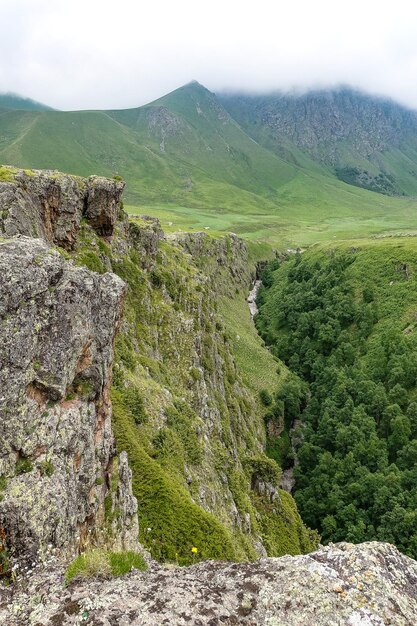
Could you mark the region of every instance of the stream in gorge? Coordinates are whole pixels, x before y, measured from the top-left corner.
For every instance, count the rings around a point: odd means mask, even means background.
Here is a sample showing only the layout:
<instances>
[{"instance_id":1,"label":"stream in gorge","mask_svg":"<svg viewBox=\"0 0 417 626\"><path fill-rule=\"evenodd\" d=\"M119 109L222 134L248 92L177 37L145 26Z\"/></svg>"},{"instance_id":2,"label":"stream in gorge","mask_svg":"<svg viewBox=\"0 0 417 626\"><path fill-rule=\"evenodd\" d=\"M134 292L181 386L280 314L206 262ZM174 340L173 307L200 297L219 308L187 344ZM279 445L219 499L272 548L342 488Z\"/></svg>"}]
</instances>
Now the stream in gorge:
<instances>
[{"instance_id":1,"label":"stream in gorge","mask_svg":"<svg viewBox=\"0 0 417 626\"><path fill-rule=\"evenodd\" d=\"M298 461L292 441L291 431L300 425L300 420L295 420L295 421L290 432L290 437L292 449L294 456L294 465L282 471L282 474L279 487L291 494L295 484L294 473L294 467L297 465ZM252 320L258 312L258 309L256 301L259 289L262 283L262 281L258 279L254 283L248 295L247 300ZM266 345L264 349L269 349Z\"/></svg>"}]
</instances>

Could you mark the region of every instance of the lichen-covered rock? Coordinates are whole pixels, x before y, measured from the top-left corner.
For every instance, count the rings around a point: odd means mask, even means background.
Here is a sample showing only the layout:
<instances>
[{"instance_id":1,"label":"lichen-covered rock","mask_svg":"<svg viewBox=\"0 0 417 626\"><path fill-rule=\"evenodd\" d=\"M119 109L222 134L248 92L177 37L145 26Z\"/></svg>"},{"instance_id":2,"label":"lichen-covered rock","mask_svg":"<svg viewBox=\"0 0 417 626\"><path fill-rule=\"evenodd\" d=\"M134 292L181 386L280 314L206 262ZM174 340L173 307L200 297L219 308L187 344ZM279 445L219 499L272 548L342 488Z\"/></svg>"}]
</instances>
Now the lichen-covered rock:
<instances>
[{"instance_id":1,"label":"lichen-covered rock","mask_svg":"<svg viewBox=\"0 0 417 626\"><path fill-rule=\"evenodd\" d=\"M236 289L248 288L254 278L248 258L248 250L245 241L232 232L222 238L214 239L204 232L194 232L192 233L176 233L172 236L191 256L194 262L211 280L213 289L217 294L226 295L232 295Z\"/></svg>"},{"instance_id":2,"label":"lichen-covered rock","mask_svg":"<svg viewBox=\"0 0 417 626\"><path fill-rule=\"evenodd\" d=\"M112 550L137 550L138 546L138 541L139 529L137 513L138 509L137 501L133 494L132 487L132 472L128 463L128 454L123 450L118 457L118 472L115 492L111 494L112 498L112 511L117 511L119 515L114 515L112 523L113 538L112 545Z\"/></svg>"},{"instance_id":3,"label":"lichen-covered rock","mask_svg":"<svg viewBox=\"0 0 417 626\"><path fill-rule=\"evenodd\" d=\"M148 573L135 572L122 578L104 581L84 581L64 590L58 570L33 576L26 589L11 596L6 589L0 597L0 622L11 626L60 624L66 626L83 623L98 626L118 625L123 626L244 626L414 626L417 622L417 563L399 552L390 544L368 543L363 545L339 544L329 546L309 555L260 560L253 563L230 564L210 561L187 568L166 569L153 565Z\"/></svg>"},{"instance_id":4,"label":"lichen-covered rock","mask_svg":"<svg viewBox=\"0 0 417 626\"><path fill-rule=\"evenodd\" d=\"M123 281L113 274L98 275L84 268L74 266L41 240L19 236L0 241L0 470L2 492L0 507L0 526L6 534L6 542L11 555L19 559L36 560L51 545L61 549L63 553L76 551L91 542L105 523L104 502L109 486L114 443L111 425L111 405L109 397L114 336L121 317L125 288ZM136 516L136 510L131 497L124 510L125 519ZM123 458L120 467L124 469L121 483L128 481L126 462ZM137 528L132 521L129 526L137 538Z\"/></svg>"},{"instance_id":5,"label":"lichen-covered rock","mask_svg":"<svg viewBox=\"0 0 417 626\"><path fill-rule=\"evenodd\" d=\"M159 248L159 243L165 236L158 219L148 216L140 216L130 223L129 228L129 239L134 248L138 250L141 255L142 263L142 267L149 269L155 264L156 258Z\"/></svg>"},{"instance_id":6,"label":"lichen-covered rock","mask_svg":"<svg viewBox=\"0 0 417 626\"><path fill-rule=\"evenodd\" d=\"M124 182L93 176L86 179L50 171L19 170L11 176L10 182L0 182L0 232L7 236L13 236L19 234L42 239L69 250L74 247L82 218L86 219L98 234L105 236L112 236L119 209L121 196L124 188Z\"/></svg>"}]
</instances>

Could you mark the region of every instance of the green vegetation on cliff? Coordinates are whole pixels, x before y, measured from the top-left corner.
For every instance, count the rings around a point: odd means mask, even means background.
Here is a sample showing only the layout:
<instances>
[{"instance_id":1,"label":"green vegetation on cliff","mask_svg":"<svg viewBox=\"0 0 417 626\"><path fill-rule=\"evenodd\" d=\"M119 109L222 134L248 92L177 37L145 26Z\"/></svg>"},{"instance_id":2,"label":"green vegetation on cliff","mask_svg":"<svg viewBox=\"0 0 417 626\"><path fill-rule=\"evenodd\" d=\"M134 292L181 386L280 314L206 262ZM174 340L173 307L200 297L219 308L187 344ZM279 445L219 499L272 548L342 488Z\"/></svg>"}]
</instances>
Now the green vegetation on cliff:
<instances>
[{"instance_id":1,"label":"green vegetation on cliff","mask_svg":"<svg viewBox=\"0 0 417 626\"><path fill-rule=\"evenodd\" d=\"M65 581L67 585L73 581L78 581L96 577L101 578L109 578L115 576L121 576L135 570L147 570L146 564L143 558L140 554L130 551L112 552L96 549L92 549L78 556L68 567L65 573Z\"/></svg>"},{"instance_id":2,"label":"green vegetation on cliff","mask_svg":"<svg viewBox=\"0 0 417 626\"><path fill-rule=\"evenodd\" d=\"M395 543L399 549L413 557L417 557L417 455L417 420L416 297L417 244L415 239L403 237L316 247L301 255L296 255L272 272L269 288L265 288L260 295L259 329L264 338L272 347L272 351L309 384L309 401L302 413L302 442L298 450L299 465L295 468L296 484L295 498L305 523L320 531L325 542L346 540L356 542L376 539Z\"/></svg>"},{"instance_id":3,"label":"green vegetation on cliff","mask_svg":"<svg viewBox=\"0 0 417 626\"><path fill-rule=\"evenodd\" d=\"M76 252L78 262L98 272L113 270L128 284L124 318L116 340L113 374L113 426L119 451L127 450L133 474L133 490L138 502L140 540L155 558L183 564L210 558L236 560L255 559L261 542L271 555L306 552L317 547L317 538L304 527L292 498L276 489L280 474L280 467L263 452L265 443L264 408L259 399L259 389L266 388L275 392L286 372L284 365L280 376L276 372L280 364L263 346L250 320L246 298L256 258L272 253L263 246L252 246L249 255L245 244L235 236L215 238L202 233L180 235L166 240L156 221L144 218L136 219L130 224L121 216L113 242L105 243L84 222ZM238 316L243 315L241 335L237 348ZM248 364L255 359L260 363L258 373Z\"/></svg>"}]
</instances>

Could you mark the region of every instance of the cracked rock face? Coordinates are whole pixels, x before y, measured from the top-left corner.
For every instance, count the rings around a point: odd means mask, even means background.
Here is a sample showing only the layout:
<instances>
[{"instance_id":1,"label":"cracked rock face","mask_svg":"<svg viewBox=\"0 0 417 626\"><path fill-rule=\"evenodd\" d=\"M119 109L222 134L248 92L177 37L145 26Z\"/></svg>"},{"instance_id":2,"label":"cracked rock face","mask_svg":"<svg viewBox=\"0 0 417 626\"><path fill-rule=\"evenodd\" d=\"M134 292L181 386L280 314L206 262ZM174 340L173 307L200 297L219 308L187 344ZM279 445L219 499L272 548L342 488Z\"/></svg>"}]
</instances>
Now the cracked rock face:
<instances>
[{"instance_id":1,"label":"cracked rock face","mask_svg":"<svg viewBox=\"0 0 417 626\"><path fill-rule=\"evenodd\" d=\"M68 250L74 247L82 218L86 219L99 235L108 237L112 235L119 210L121 197L125 183L95 176L86 179L49 171L29 171L19 170L13 181L0 183L0 233L10 237L19 234L42 239Z\"/></svg>"},{"instance_id":2,"label":"cracked rock face","mask_svg":"<svg viewBox=\"0 0 417 626\"><path fill-rule=\"evenodd\" d=\"M59 624L66 626L77 624L135 626L221 626L389 626L414 626L417 622L417 563L399 553L393 546L374 542L355 546L351 544L336 544L309 555L260 560L254 563L231 564L218 562L203 562L189 568L166 569L156 566L147 573L136 572L119 579L78 583L64 590L58 570L32 578L28 589L10 597L6 589L0 597L0 622L10 626ZM36 590L46 593L44 604L35 603Z\"/></svg>"},{"instance_id":3,"label":"cracked rock face","mask_svg":"<svg viewBox=\"0 0 417 626\"><path fill-rule=\"evenodd\" d=\"M0 241L0 473L1 478L0 527L5 531L7 544L12 555L20 559L37 560L49 544L70 553L81 549L96 537L98 527L104 516L104 499L108 490L114 447L111 425L111 405L109 395L114 336L121 316L125 287L123 281L113 274L99 275L72 264L41 240L20 237ZM126 517L136 517L136 502L129 498L124 507ZM131 478L124 458L121 464L125 484ZM120 490L129 491L121 479Z\"/></svg>"}]
</instances>

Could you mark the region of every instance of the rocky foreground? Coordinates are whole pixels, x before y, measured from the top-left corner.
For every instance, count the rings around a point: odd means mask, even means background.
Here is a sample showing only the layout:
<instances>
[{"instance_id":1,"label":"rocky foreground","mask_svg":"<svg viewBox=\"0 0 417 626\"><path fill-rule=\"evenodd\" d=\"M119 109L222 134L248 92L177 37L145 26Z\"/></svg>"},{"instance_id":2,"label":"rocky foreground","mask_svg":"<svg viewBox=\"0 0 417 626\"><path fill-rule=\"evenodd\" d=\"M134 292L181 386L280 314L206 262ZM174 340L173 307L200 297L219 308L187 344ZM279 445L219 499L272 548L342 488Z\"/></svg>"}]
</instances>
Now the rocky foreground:
<instances>
[{"instance_id":1,"label":"rocky foreground","mask_svg":"<svg viewBox=\"0 0 417 626\"><path fill-rule=\"evenodd\" d=\"M60 570L38 570L24 586L14 590L3 588L0 592L0 623L9 626L66 626L80 624L99 626L215 626L219 625L284 626L384 626L415 626L417 622L417 563L397 551L393 546L376 542L358 545L337 544L303 556L262 559L254 563L202 562L188 568L166 568L153 563L148 572L133 572L123 578L77 582L65 589Z\"/></svg>"}]
</instances>

